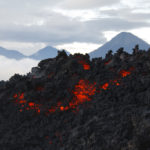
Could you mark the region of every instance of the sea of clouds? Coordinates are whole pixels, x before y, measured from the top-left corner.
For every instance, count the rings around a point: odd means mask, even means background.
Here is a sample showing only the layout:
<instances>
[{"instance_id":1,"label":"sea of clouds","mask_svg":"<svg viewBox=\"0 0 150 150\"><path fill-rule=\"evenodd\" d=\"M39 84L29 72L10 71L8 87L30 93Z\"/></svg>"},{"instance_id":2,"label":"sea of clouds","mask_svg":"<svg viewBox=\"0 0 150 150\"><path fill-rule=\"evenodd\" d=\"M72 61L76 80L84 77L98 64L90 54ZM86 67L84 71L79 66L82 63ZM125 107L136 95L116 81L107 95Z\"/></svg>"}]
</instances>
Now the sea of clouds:
<instances>
[{"instance_id":1,"label":"sea of clouds","mask_svg":"<svg viewBox=\"0 0 150 150\"><path fill-rule=\"evenodd\" d=\"M37 66L37 64L40 62L32 59L27 59L29 58L20 60L11 59L5 58L7 57L0 56L0 80L5 80L5 81L7 80L16 73L19 74L24 75L32 70L31 69L31 68Z\"/></svg>"}]
</instances>

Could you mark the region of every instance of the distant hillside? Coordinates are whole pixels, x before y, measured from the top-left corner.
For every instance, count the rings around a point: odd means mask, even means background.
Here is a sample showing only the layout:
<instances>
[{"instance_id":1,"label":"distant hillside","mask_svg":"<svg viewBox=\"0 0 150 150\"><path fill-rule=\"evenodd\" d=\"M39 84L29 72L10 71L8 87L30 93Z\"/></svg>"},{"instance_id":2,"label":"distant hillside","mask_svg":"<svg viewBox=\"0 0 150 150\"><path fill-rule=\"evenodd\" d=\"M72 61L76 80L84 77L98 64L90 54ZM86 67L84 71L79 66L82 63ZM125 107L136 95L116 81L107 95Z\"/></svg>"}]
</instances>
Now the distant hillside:
<instances>
[{"instance_id":1,"label":"distant hillside","mask_svg":"<svg viewBox=\"0 0 150 150\"><path fill-rule=\"evenodd\" d=\"M9 50L5 48L1 47L0 48L0 56L3 56L7 58L12 59L20 60L24 58L29 58L37 60L41 60L49 58L53 58L57 56L58 52L58 49L54 48L50 46L48 46L44 48L39 50L39 51L29 56L24 55L18 51L16 50ZM69 55L70 53L67 51L65 52Z\"/></svg>"},{"instance_id":2,"label":"distant hillside","mask_svg":"<svg viewBox=\"0 0 150 150\"><path fill-rule=\"evenodd\" d=\"M39 51L28 57L30 58L38 60L44 60L42 59L52 58L56 57L58 53L58 49L54 48L50 46L48 46L44 48L39 50ZM70 53L66 51L66 52L69 56Z\"/></svg>"},{"instance_id":3,"label":"distant hillside","mask_svg":"<svg viewBox=\"0 0 150 150\"><path fill-rule=\"evenodd\" d=\"M134 35L130 33L126 32L122 32L116 36L111 40L96 50L91 52L90 54L89 52L89 54L91 58L100 57L105 57L105 54L110 50L111 50L115 53L120 47L123 47L126 52L131 53L132 53L132 49L138 44L140 49L144 49L147 50L150 46L150 45L141 39Z\"/></svg>"},{"instance_id":4,"label":"distant hillside","mask_svg":"<svg viewBox=\"0 0 150 150\"><path fill-rule=\"evenodd\" d=\"M19 52L15 50L9 50L2 47L0 47L0 55L3 56L4 56L10 59L14 59L18 60L28 57Z\"/></svg>"}]
</instances>

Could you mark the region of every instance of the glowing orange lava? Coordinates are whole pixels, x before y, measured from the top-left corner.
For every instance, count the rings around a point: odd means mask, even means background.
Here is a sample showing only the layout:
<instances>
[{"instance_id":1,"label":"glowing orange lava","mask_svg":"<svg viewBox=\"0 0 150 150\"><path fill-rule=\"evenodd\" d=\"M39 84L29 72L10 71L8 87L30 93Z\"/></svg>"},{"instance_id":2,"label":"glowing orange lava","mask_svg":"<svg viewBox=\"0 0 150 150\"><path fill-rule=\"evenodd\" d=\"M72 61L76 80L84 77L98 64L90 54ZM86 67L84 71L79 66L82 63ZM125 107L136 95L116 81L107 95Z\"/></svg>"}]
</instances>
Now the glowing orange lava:
<instances>
[{"instance_id":1,"label":"glowing orange lava","mask_svg":"<svg viewBox=\"0 0 150 150\"><path fill-rule=\"evenodd\" d=\"M34 107L35 105L35 103L31 102L30 102L27 104L31 107Z\"/></svg>"},{"instance_id":2,"label":"glowing orange lava","mask_svg":"<svg viewBox=\"0 0 150 150\"><path fill-rule=\"evenodd\" d=\"M106 90L108 90L110 85L114 85L119 86L120 84L121 77L125 77L128 75L130 75L132 70L134 70L134 69L132 66L128 71L126 70L122 70L118 73L122 76L117 79L109 81L100 86L99 85L99 89L96 89L96 83L91 83L87 80L81 79L75 86L73 91L72 92L73 96L72 100L68 102L68 104L63 105L62 101L58 101L56 105L57 106L53 106L47 109L45 109L47 114L56 112L57 111L66 111L70 109L73 111L77 111L78 110L78 106L86 102L91 101L93 94L94 96L97 92L98 93L102 92L101 89ZM41 105L34 102L33 101L25 100L24 95L24 93L17 93L13 95L14 100L15 98L15 103L20 105L19 106L21 107L19 111L22 112L24 111L22 110L34 110L38 113L42 112L41 111ZM41 91L45 89L42 87L37 87L36 89L37 91ZM84 64L86 67L84 68L89 69L89 67ZM85 61L80 61L83 62Z\"/></svg>"},{"instance_id":3,"label":"glowing orange lava","mask_svg":"<svg viewBox=\"0 0 150 150\"><path fill-rule=\"evenodd\" d=\"M109 83L104 83L106 84L102 85L102 89L107 90L109 85Z\"/></svg>"},{"instance_id":4,"label":"glowing orange lava","mask_svg":"<svg viewBox=\"0 0 150 150\"><path fill-rule=\"evenodd\" d=\"M85 70L90 70L90 65L86 64L83 64L84 71Z\"/></svg>"},{"instance_id":5,"label":"glowing orange lava","mask_svg":"<svg viewBox=\"0 0 150 150\"><path fill-rule=\"evenodd\" d=\"M39 114L40 110L40 107L39 109L40 105L33 102L28 102L27 104L27 102L24 98L24 93L17 93L19 94L14 94L14 96L13 96L16 100L14 101L18 104L22 104L20 106L23 108L25 108L27 110L33 109L37 111ZM20 109L20 113L21 112L24 110L22 109Z\"/></svg>"},{"instance_id":6,"label":"glowing orange lava","mask_svg":"<svg viewBox=\"0 0 150 150\"><path fill-rule=\"evenodd\" d=\"M121 84L116 80L111 81L116 84L118 86Z\"/></svg>"},{"instance_id":7,"label":"glowing orange lava","mask_svg":"<svg viewBox=\"0 0 150 150\"><path fill-rule=\"evenodd\" d=\"M90 96L94 95L96 91L96 83L89 83L89 81L85 80L80 80L76 86L75 84L75 88L73 92L74 96L73 100L69 103L69 106L74 108L74 107L87 101L91 101L91 97Z\"/></svg>"},{"instance_id":8,"label":"glowing orange lava","mask_svg":"<svg viewBox=\"0 0 150 150\"><path fill-rule=\"evenodd\" d=\"M19 99L23 99L24 97L24 93L21 93L19 97Z\"/></svg>"},{"instance_id":9,"label":"glowing orange lava","mask_svg":"<svg viewBox=\"0 0 150 150\"><path fill-rule=\"evenodd\" d=\"M75 88L73 92L72 90L73 96L74 94L72 101L69 102L68 106L63 106L61 102L58 102L56 107L53 107L47 111L49 111L49 113L53 113L57 111L58 110L62 111L66 111L70 109L77 109L77 107L87 101L91 101L91 97L90 96L94 95L96 91L96 89L95 84L97 83L92 84L88 83L90 82L86 80L80 80L76 86L75 84Z\"/></svg>"},{"instance_id":10,"label":"glowing orange lava","mask_svg":"<svg viewBox=\"0 0 150 150\"><path fill-rule=\"evenodd\" d=\"M122 77L126 77L126 76L131 74L131 72L130 71L122 70L118 73L120 73Z\"/></svg>"},{"instance_id":11,"label":"glowing orange lava","mask_svg":"<svg viewBox=\"0 0 150 150\"><path fill-rule=\"evenodd\" d=\"M65 110L63 106L61 106L60 109L62 111L64 111Z\"/></svg>"},{"instance_id":12,"label":"glowing orange lava","mask_svg":"<svg viewBox=\"0 0 150 150\"><path fill-rule=\"evenodd\" d=\"M83 104L92 100L92 95L93 97L96 93L100 93L104 90L108 90L110 89L110 85L113 85L120 86L120 81L122 77L125 77L131 74L131 73L134 69L132 66L128 71L126 70L121 70L119 73L120 76L116 79L103 82L105 84L101 85L99 83L98 87L100 88L96 89L96 82L91 83L87 80L82 79L78 81L78 82L74 87L73 91L72 92L72 100L68 101L68 104L63 104L63 103L60 99L57 103L56 106L52 106L49 108L47 108L41 109L41 104L38 104L33 101L26 100L24 95L26 94L22 93L16 93L13 95L13 99L15 99L15 104L19 105L19 110L17 110L21 113L26 110L27 111L33 111L33 110L39 114L40 114L42 110L43 113L43 110L46 111L45 114L52 114L58 111L59 112L64 112L70 110L75 113L77 113L79 109L79 105ZM88 64L84 61L79 61L79 62L83 67L84 70L90 70L90 65ZM63 145L62 134L58 132L56 132L55 135L59 140L60 144ZM43 87L39 86L40 87L36 87L34 90L36 89L36 91L43 91L44 89ZM44 137L47 139L49 144L53 144L52 140L49 137L49 136ZM51 78L53 74L53 73L48 75L48 78ZM106 66L110 61L106 62L105 63ZM68 121L64 120L65 123ZM33 78L36 78L34 75ZM76 76L76 74L73 75Z\"/></svg>"},{"instance_id":13,"label":"glowing orange lava","mask_svg":"<svg viewBox=\"0 0 150 150\"><path fill-rule=\"evenodd\" d=\"M90 70L90 66L86 61L82 60L80 60L79 63L83 66L84 70Z\"/></svg>"},{"instance_id":14,"label":"glowing orange lava","mask_svg":"<svg viewBox=\"0 0 150 150\"><path fill-rule=\"evenodd\" d=\"M54 113L56 110L56 108L52 108L48 110L50 113Z\"/></svg>"}]
</instances>

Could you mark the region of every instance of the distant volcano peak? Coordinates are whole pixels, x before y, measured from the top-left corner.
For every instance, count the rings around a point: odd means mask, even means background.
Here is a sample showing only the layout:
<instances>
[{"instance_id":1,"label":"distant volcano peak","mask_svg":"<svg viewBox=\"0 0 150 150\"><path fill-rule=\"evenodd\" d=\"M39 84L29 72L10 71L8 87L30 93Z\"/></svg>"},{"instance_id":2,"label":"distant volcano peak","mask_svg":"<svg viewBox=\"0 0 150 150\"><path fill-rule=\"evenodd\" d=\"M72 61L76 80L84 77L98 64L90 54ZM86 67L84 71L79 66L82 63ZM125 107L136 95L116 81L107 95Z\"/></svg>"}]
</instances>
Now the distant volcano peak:
<instances>
[{"instance_id":1,"label":"distant volcano peak","mask_svg":"<svg viewBox=\"0 0 150 150\"><path fill-rule=\"evenodd\" d=\"M131 53L132 53L132 49L138 44L140 49L144 49L147 50L150 46L150 45L143 40L133 34L129 32L122 32L120 33L113 38L102 46L96 50L90 53L89 54L91 58L100 57L105 57L106 53L110 50L111 50L115 53L119 48L123 47L126 52Z\"/></svg>"}]
</instances>

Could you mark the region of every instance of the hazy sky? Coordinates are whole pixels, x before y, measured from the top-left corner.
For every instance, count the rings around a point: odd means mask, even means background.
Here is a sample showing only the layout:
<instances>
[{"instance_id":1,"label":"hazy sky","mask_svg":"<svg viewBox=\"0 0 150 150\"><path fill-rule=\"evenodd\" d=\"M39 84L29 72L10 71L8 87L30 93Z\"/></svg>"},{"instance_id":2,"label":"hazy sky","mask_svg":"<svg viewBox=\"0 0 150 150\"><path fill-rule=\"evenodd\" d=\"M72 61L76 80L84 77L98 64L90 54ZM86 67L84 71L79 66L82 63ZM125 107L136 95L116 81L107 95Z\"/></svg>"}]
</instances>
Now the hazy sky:
<instances>
[{"instance_id":1,"label":"hazy sky","mask_svg":"<svg viewBox=\"0 0 150 150\"><path fill-rule=\"evenodd\" d=\"M85 53L93 50L97 48L111 38L117 34L122 31L129 31L150 43L150 37L149 39L150 29L150 0L83 0L19 0L0 0L0 46L11 49L16 49L27 55L31 54L40 49L48 45L54 46L58 48L67 48L71 53L78 52Z\"/></svg>"},{"instance_id":2,"label":"hazy sky","mask_svg":"<svg viewBox=\"0 0 150 150\"><path fill-rule=\"evenodd\" d=\"M0 0L0 46L10 49L15 49L27 55L29 55L48 45L53 46L57 48L63 49L64 48L68 50L72 53L78 52L82 53L86 53L96 49L109 40L114 36L120 32L124 31L131 32L149 43L150 43L150 0ZM37 66L38 61L33 60L29 59L25 59L18 61L0 56L0 80L6 80L10 78L14 73L24 74L30 71L32 66Z\"/></svg>"}]
</instances>

